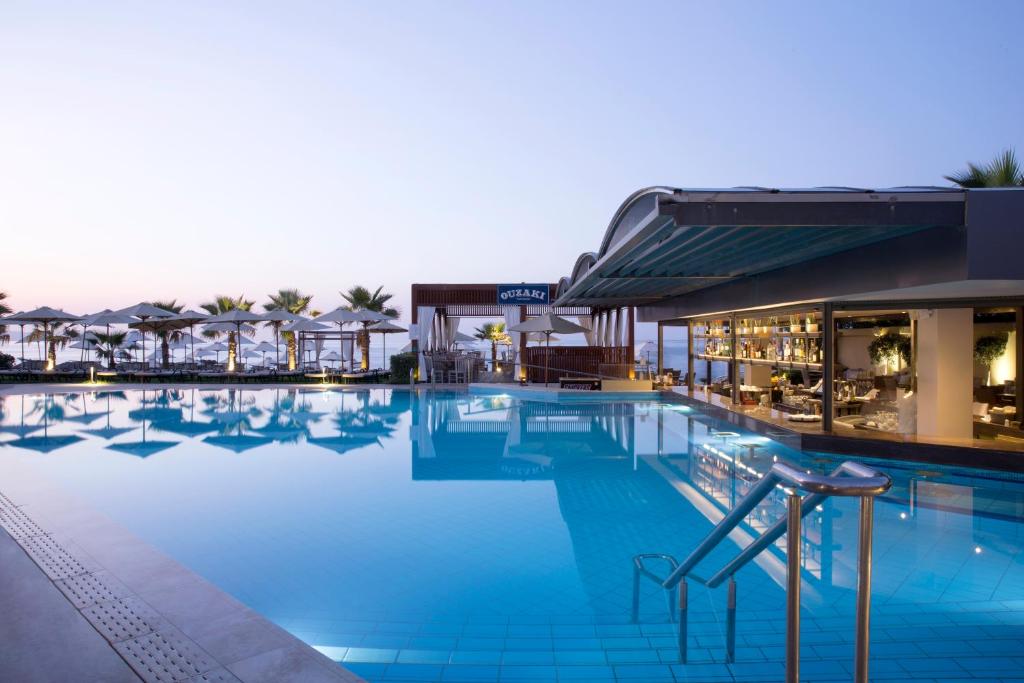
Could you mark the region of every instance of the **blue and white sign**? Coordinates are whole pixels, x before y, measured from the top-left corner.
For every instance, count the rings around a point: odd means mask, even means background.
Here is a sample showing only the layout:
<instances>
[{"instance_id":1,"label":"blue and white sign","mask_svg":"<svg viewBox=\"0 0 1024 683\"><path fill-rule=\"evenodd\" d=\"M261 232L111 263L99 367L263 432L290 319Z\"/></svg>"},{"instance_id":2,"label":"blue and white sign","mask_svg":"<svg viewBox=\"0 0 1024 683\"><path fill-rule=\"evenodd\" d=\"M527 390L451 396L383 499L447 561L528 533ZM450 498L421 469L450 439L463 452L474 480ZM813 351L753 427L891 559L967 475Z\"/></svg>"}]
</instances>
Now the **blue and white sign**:
<instances>
[{"instance_id":1,"label":"blue and white sign","mask_svg":"<svg viewBox=\"0 0 1024 683\"><path fill-rule=\"evenodd\" d=\"M549 305L549 285L545 284L498 284L497 289L497 305Z\"/></svg>"}]
</instances>

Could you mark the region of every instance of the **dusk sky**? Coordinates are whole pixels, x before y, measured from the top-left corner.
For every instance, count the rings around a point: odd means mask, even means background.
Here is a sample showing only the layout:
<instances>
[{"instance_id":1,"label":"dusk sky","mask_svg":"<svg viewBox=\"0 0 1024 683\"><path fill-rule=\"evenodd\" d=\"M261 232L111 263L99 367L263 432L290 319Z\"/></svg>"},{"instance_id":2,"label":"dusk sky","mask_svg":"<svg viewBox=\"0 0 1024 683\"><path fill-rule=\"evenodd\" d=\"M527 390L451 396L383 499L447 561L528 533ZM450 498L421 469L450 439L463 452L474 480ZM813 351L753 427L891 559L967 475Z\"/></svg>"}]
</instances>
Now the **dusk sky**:
<instances>
[{"instance_id":1,"label":"dusk sky","mask_svg":"<svg viewBox=\"0 0 1024 683\"><path fill-rule=\"evenodd\" d=\"M394 291L406 322L410 283L556 281L582 251L595 249L614 210L631 191L644 186L769 186L946 184L942 176L1013 146L1024 153L1024 98L1020 63L1024 2L735 3L455 2L177 2L0 3L0 287L16 310L51 304L80 314L156 298L176 298L193 308L215 294L245 294L261 303L278 287L299 287L324 311L341 303L337 291L358 283Z\"/></svg>"}]
</instances>

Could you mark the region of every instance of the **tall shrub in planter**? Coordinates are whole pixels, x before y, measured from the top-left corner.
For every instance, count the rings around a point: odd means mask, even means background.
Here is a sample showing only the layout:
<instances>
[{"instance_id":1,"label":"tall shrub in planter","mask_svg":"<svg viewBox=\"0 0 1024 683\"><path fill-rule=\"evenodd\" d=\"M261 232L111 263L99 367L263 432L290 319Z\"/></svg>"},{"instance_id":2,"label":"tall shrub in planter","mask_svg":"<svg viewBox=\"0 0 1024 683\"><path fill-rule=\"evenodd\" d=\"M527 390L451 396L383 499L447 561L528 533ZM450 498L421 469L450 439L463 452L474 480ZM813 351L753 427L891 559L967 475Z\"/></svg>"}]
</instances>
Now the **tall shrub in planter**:
<instances>
[{"instance_id":1,"label":"tall shrub in planter","mask_svg":"<svg viewBox=\"0 0 1024 683\"><path fill-rule=\"evenodd\" d=\"M390 382L393 384L408 384L410 371L414 369L418 366L418 354L409 352L392 355L390 359Z\"/></svg>"}]
</instances>

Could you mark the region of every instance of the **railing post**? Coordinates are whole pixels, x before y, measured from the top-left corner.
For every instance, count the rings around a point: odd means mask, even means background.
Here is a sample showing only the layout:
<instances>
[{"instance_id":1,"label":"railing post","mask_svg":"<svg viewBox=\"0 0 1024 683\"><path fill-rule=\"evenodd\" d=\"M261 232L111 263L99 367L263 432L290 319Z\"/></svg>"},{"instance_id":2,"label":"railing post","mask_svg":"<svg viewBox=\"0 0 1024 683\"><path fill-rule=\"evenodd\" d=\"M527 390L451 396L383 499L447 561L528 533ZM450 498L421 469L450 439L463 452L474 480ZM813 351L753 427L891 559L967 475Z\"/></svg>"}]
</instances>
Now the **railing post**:
<instances>
[{"instance_id":1,"label":"railing post","mask_svg":"<svg viewBox=\"0 0 1024 683\"><path fill-rule=\"evenodd\" d=\"M728 585L727 612L727 630L726 634L727 654L727 663L735 663L736 622L736 582L731 576Z\"/></svg>"},{"instance_id":2,"label":"railing post","mask_svg":"<svg viewBox=\"0 0 1024 683\"><path fill-rule=\"evenodd\" d=\"M687 635L688 623L687 614L688 588L686 580L684 579L678 583L679 603L679 627L678 644L680 663L687 664Z\"/></svg>"},{"instance_id":3,"label":"railing post","mask_svg":"<svg viewBox=\"0 0 1024 683\"><path fill-rule=\"evenodd\" d=\"M638 623L639 619L640 584L640 568L634 564L633 573L633 591L632 598L631 621L633 624Z\"/></svg>"},{"instance_id":4,"label":"railing post","mask_svg":"<svg viewBox=\"0 0 1024 683\"><path fill-rule=\"evenodd\" d=\"M870 496L862 496L860 503L860 519L858 559L858 579L856 603L855 668L854 683L868 683L870 631L870 599L872 564L873 510L874 499Z\"/></svg>"},{"instance_id":5,"label":"railing post","mask_svg":"<svg viewBox=\"0 0 1024 683\"><path fill-rule=\"evenodd\" d=\"M786 612L787 616L786 657L786 683L799 683L800 637L801 542L801 497L796 490L788 495L787 544L787 588L786 595L787 603Z\"/></svg>"}]
</instances>

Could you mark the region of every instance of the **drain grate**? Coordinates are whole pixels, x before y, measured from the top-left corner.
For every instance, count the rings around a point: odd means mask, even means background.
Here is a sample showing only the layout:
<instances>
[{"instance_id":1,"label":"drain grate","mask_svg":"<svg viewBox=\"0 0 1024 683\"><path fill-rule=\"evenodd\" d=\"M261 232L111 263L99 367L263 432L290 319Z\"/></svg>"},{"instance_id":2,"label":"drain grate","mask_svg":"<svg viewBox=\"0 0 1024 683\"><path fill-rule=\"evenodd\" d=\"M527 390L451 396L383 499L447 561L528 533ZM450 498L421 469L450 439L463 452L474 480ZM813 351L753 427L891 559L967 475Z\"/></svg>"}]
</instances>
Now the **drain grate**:
<instances>
[{"instance_id":1,"label":"drain grate","mask_svg":"<svg viewBox=\"0 0 1024 683\"><path fill-rule=\"evenodd\" d=\"M60 545L51 536L36 536L17 540L26 552L51 579L57 580L88 573L90 570Z\"/></svg>"},{"instance_id":2,"label":"drain grate","mask_svg":"<svg viewBox=\"0 0 1024 683\"><path fill-rule=\"evenodd\" d=\"M241 683L240 680L225 669L220 668L189 679L187 683Z\"/></svg>"},{"instance_id":3,"label":"drain grate","mask_svg":"<svg viewBox=\"0 0 1024 683\"><path fill-rule=\"evenodd\" d=\"M114 644L114 648L146 683L163 683L171 681L185 681L210 671L215 667L215 663L196 646L175 630L168 629Z\"/></svg>"},{"instance_id":4,"label":"drain grate","mask_svg":"<svg viewBox=\"0 0 1024 683\"><path fill-rule=\"evenodd\" d=\"M55 584L75 607L81 609L88 606L106 602L110 602L127 596L131 593L128 588L115 579L106 572L101 572L93 574L82 574L55 581Z\"/></svg>"},{"instance_id":5,"label":"drain grate","mask_svg":"<svg viewBox=\"0 0 1024 683\"><path fill-rule=\"evenodd\" d=\"M0 524L14 539L18 540L35 536L45 535L45 531L40 527L27 515L0 493Z\"/></svg>"},{"instance_id":6,"label":"drain grate","mask_svg":"<svg viewBox=\"0 0 1024 683\"><path fill-rule=\"evenodd\" d=\"M88 607L82 610L82 614L109 642L114 643L138 637L167 627L168 623L146 604L137 598L129 597Z\"/></svg>"}]
</instances>

